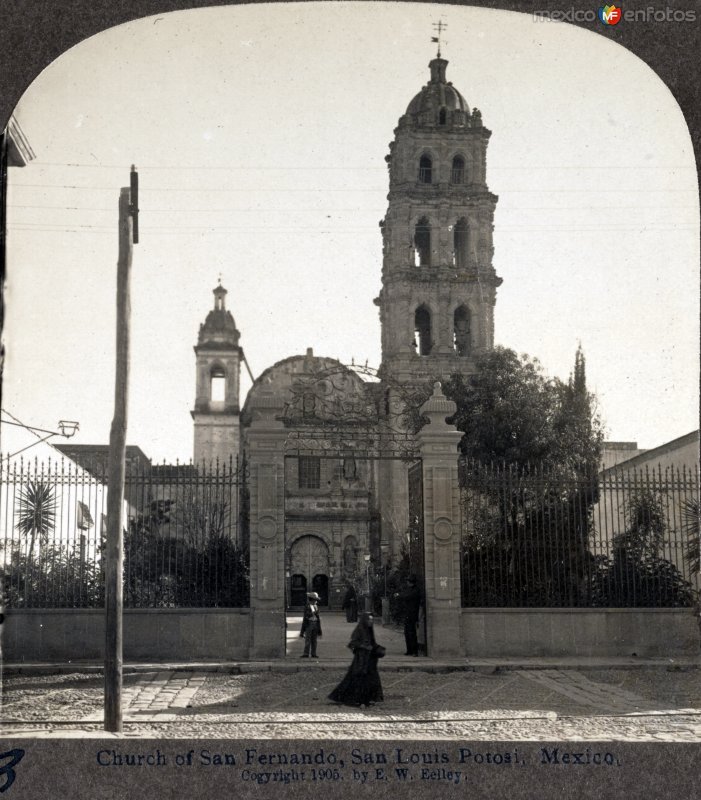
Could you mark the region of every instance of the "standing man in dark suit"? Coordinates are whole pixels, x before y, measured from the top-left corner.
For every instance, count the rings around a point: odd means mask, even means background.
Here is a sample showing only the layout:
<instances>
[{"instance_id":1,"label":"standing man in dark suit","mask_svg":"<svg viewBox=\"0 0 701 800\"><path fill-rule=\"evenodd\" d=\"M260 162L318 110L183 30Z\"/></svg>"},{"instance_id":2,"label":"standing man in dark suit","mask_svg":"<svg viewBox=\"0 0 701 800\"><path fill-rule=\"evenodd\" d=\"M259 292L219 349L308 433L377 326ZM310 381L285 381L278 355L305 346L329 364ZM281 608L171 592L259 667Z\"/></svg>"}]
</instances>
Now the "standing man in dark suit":
<instances>
[{"instance_id":1,"label":"standing man in dark suit","mask_svg":"<svg viewBox=\"0 0 701 800\"><path fill-rule=\"evenodd\" d=\"M417 628L421 603L421 593L416 576L412 575L407 580L407 584L404 589L400 594L400 599L403 607L404 623L404 631L406 647L406 651L405 655L418 656L418 649Z\"/></svg>"},{"instance_id":2,"label":"standing man in dark suit","mask_svg":"<svg viewBox=\"0 0 701 800\"><path fill-rule=\"evenodd\" d=\"M317 639L321 638L322 634L318 603L320 598L316 592L307 593L307 602L304 609L302 626L299 637L303 637L305 641L302 658L318 658L317 653Z\"/></svg>"}]
</instances>

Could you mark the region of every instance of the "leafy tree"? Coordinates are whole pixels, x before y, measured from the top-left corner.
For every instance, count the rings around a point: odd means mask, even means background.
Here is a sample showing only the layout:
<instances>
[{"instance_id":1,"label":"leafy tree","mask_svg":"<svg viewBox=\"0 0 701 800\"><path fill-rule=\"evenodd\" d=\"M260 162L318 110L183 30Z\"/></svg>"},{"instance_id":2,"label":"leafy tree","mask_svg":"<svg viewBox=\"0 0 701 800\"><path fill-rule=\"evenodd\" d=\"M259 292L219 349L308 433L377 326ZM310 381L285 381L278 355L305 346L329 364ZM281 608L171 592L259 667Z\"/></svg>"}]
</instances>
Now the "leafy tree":
<instances>
[{"instance_id":1,"label":"leafy tree","mask_svg":"<svg viewBox=\"0 0 701 800\"><path fill-rule=\"evenodd\" d=\"M220 496L215 487L205 484L196 491L182 491L176 499L153 501L147 513L131 520L125 539L125 605L133 607L239 607L248 605L248 553L230 537L231 510L229 502Z\"/></svg>"},{"instance_id":2,"label":"leafy tree","mask_svg":"<svg viewBox=\"0 0 701 800\"><path fill-rule=\"evenodd\" d=\"M0 569L0 577L3 587L3 601L11 608L99 608L104 606L104 582L99 565L93 562L85 564L78 545L54 544L43 545L41 557L36 559L16 546L8 553L8 557Z\"/></svg>"},{"instance_id":3,"label":"leafy tree","mask_svg":"<svg viewBox=\"0 0 701 800\"><path fill-rule=\"evenodd\" d=\"M603 436L601 423L595 411L595 399L587 390L584 354L579 347L568 383L548 377L537 360L505 348L496 348L478 359L476 372L470 376L454 375L444 385L444 393L458 406L452 421L465 433L460 443L463 498L469 504L470 530L463 543L463 603L471 605L577 606L586 599L586 577L591 565L588 543L592 508L598 497L597 475Z\"/></svg>"},{"instance_id":4,"label":"leafy tree","mask_svg":"<svg viewBox=\"0 0 701 800\"><path fill-rule=\"evenodd\" d=\"M598 465L603 437L601 422L593 411L595 399L587 390L584 357L580 347L577 352L574 370L567 383L546 376L539 361L506 348L497 347L477 360L477 371L471 376L454 375L444 384L444 393L457 404L457 411L452 421L464 434L459 448L465 456L483 463L495 462L511 465L522 471L536 463L560 471L586 471L586 465Z\"/></svg>"}]
</instances>

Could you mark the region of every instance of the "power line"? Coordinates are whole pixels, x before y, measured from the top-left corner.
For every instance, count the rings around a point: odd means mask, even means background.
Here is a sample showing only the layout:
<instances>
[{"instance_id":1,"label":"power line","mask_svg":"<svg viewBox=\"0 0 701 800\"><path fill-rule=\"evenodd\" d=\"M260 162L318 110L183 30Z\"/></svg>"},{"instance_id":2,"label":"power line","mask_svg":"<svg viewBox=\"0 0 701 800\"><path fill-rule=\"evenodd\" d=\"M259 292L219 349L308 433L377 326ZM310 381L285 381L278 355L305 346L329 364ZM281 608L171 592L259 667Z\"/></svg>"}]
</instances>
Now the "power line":
<instances>
[{"instance_id":1,"label":"power line","mask_svg":"<svg viewBox=\"0 0 701 800\"><path fill-rule=\"evenodd\" d=\"M260 187L238 188L197 188L151 187L144 189L140 189L140 193L147 192L199 192L203 193L218 192L244 192L248 194L259 192L294 192L319 193L323 194L329 192L377 192L386 191L386 187L380 188L320 188L264 188ZM60 184L26 184L12 182L12 188L27 188L70 189L88 191L103 191L118 192L119 187L113 186L84 186Z\"/></svg>"},{"instance_id":2,"label":"power line","mask_svg":"<svg viewBox=\"0 0 701 800\"><path fill-rule=\"evenodd\" d=\"M142 194L165 192L198 192L203 194L216 193L244 193L248 194L263 193L308 193L323 195L330 193L384 193L386 189L347 187L349 188L265 188L261 187L245 188L152 188L141 190ZM695 189L671 188L658 189L642 188L590 189L583 188L573 189L551 189L539 188L517 189L508 188L499 190L507 194L566 194L589 195L612 194L672 194L686 193L697 194ZM105 187L85 186L54 184L13 184L13 187L25 188L66 189L85 191L104 191L117 192L115 186Z\"/></svg>"},{"instance_id":3,"label":"power line","mask_svg":"<svg viewBox=\"0 0 701 800\"><path fill-rule=\"evenodd\" d=\"M334 213L349 212L375 212L380 213L386 210L386 206L348 207L341 207L329 208L319 206L315 207L303 207L295 206L295 208L259 207L197 208L155 208L149 207L145 210L149 213L238 213L242 212L251 213L271 212L290 213L304 213L315 212L326 213L330 211ZM664 206L614 205L604 206L598 205L564 206L510 206L502 204L498 207L498 211L548 211L565 212L577 210L593 211L608 210L649 210L657 212L691 209L697 209L695 205L686 205ZM31 204L8 204L7 208L28 209L92 211L99 212L114 213L115 208L97 208L89 206L36 205Z\"/></svg>"},{"instance_id":4,"label":"power line","mask_svg":"<svg viewBox=\"0 0 701 800\"><path fill-rule=\"evenodd\" d=\"M575 228L552 225L534 226L497 226L497 230L504 233L580 233L615 232L627 233L634 232L639 233L696 232L698 228L694 224L660 226L653 224L643 223L625 228L620 225L593 225ZM160 227L145 229L153 235L180 235L193 236L198 234L222 234L260 232L277 233L357 234L364 231L376 231L375 227L302 228L296 227L284 228L270 226L266 227L221 228L211 227L174 227L170 228ZM7 226L10 231L30 233L114 233L114 228L105 226L83 225L68 227L47 227L39 223L24 223L35 227L21 227L17 225Z\"/></svg>"},{"instance_id":5,"label":"power line","mask_svg":"<svg viewBox=\"0 0 701 800\"><path fill-rule=\"evenodd\" d=\"M340 171L379 171L386 172L387 167L383 165L373 166L355 166L341 165L337 166L303 165L265 165L261 166L243 165L152 165L140 168L144 170L171 170L254 171L307 171L311 170ZM635 171L656 169L660 170L684 170L695 171L694 165L649 165L645 164L625 165L593 165L589 164L571 165L535 164L531 165L492 165L489 171L544 171L571 170L635 170ZM33 161L31 166L52 166L78 168L89 168L122 169L128 168L129 164L97 164L73 162L47 162Z\"/></svg>"}]
</instances>

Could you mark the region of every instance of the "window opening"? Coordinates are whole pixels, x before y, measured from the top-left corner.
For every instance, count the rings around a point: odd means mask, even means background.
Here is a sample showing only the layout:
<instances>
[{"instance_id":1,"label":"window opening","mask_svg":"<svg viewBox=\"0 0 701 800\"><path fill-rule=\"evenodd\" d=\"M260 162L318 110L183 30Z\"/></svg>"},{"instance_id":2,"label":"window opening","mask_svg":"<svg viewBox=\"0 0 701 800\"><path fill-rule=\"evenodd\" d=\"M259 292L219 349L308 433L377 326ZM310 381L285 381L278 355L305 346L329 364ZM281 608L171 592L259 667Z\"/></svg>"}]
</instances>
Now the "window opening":
<instances>
[{"instance_id":1,"label":"window opening","mask_svg":"<svg viewBox=\"0 0 701 800\"><path fill-rule=\"evenodd\" d=\"M210 379L210 398L212 402L224 402L226 393L226 378L224 370L220 368L216 368L211 372Z\"/></svg>"},{"instance_id":2,"label":"window opening","mask_svg":"<svg viewBox=\"0 0 701 800\"><path fill-rule=\"evenodd\" d=\"M415 228L414 242L415 250L415 266L430 266L431 262L431 230L429 221L426 217L422 217L418 222Z\"/></svg>"},{"instance_id":3,"label":"window opening","mask_svg":"<svg viewBox=\"0 0 701 800\"><path fill-rule=\"evenodd\" d=\"M445 107L442 107L439 112L439 125L445 125L446 123L446 116L447 116Z\"/></svg>"},{"instance_id":4,"label":"window opening","mask_svg":"<svg viewBox=\"0 0 701 800\"><path fill-rule=\"evenodd\" d=\"M461 184L465 183L465 160L460 156L455 156L452 161L451 178L451 184Z\"/></svg>"},{"instance_id":5,"label":"window opening","mask_svg":"<svg viewBox=\"0 0 701 800\"><path fill-rule=\"evenodd\" d=\"M427 155L423 155L420 159L419 168L419 183L430 184L432 183L432 161L431 157Z\"/></svg>"},{"instance_id":6,"label":"window opening","mask_svg":"<svg viewBox=\"0 0 701 800\"><path fill-rule=\"evenodd\" d=\"M456 353L460 356L465 356L469 355L470 349L470 316L469 311L465 306L461 306L454 311L454 348Z\"/></svg>"},{"instance_id":7,"label":"window opening","mask_svg":"<svg viewBox=\"0 0 701 800\"><path fill-rule=\"evenodd\" d=\"M430 311L424 306L420 306L415 313L415 341L418 355L422 356L426 356L430 354L432 348L431 335L431 318Z\"/></svg>"},{"instance_id":8,"label":"window opening","mask_svg":"<svg viewBox=\"0 0 701 800\"><path fill-rule=\"evenodd\" d=\"M320 488L320 458L311 456L303 456L298 458L298 483L300 489L316 489Z\"/></svg>"},{"instance_id":9,"label":"window opening","mask_svg":"<svg viewBox=\"0 0 701 800\"><path fill-rule=\"evenodd\" d=\"M469 230L467 222L463 217L454 226L453 236L454 234L454 265L459 268L464 268L468 266L468 256Z\"/></svg>"}]
</instances>

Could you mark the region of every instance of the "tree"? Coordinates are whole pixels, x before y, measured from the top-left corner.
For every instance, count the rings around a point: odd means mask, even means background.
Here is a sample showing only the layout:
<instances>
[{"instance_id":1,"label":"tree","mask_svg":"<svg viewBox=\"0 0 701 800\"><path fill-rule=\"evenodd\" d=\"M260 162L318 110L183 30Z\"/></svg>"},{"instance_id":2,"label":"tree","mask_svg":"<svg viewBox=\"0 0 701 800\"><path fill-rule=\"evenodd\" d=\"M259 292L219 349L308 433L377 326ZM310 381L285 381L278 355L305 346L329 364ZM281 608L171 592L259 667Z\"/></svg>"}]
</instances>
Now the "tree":
<instances>
[{"instance_id":1,"label":"tree","mask_svg":"<svg viewBox=\"0 0 701 800\"><path fill-rule=\"evenodd\" d=\"M458 406L453 421L464 434L459 447L462 453L461 485L471 526L463 541L463 600L469 604L508 605L577 605L585 601L587 580L592 561L588 546L592 507L598 498L597 476L603 435L593 396L587 391L584 356L580 346L576 354L574 369L567 383L547 377L538 361L505 348L495 348L477 361L477 371L469 376L453 375L444 386L445 394Z\"/></svg>"},{"instance_id":2,"label":"tree","mask_svg":"<svg viewBox=\"0 0 701 800\"><path fill-rule=\"evenodd\" d=\"M698 498L687 498L682 503L683 527L687 539L685 555L685 559L689 565L692 573L696 573L701 572L701 518Z\"/></svg>"},{"instance_id":3,"label":"tree","mask_svg":"<svg viewBox=\"0 0 701 800\"><path fill-rule=\"evenodd\" d=\"M520 470L537 463L552 469L583 470L589 465L598 465L603 437L602 426L594 410L594 399L586 387L585 362L581 347L577 351L574 370L567 384L547 377L539 361L506 348L497 347L477 360L477 372L467 377L455 374L444 384L444 393L457 404L457 411L452 421L464 434L459 447L464 455L483 463L496 462L511 465Z\"/></svg>"},{"instance_id":4,"label":"tree","mask_svg":"<svg viewBox=\"0 0 701 800\"><path fill-rule=\"evenodd\" d=\"M29 550L30 558L33 554L37 537L41 545L46 543L50 533L54 530L56 515L56 499L54 486L41 482L28 481L27 485L21 488L18 500L17 518L16 527L20 534L30 539Z\"/></svg>"},{"instance_id":5,"label":"tree","mask_svg":"<svg viewBox=\"0 0 701 800\"><path fill-rule=\"evenodd\" d=\"M566 385L559 381L555 381L556 390L559 396L559 405L555 414L554 425L555 439L552 452L553 460L574 470L590 470L599 468L603 435L602 424L596 410L596 397L588 391L586 379L585 358L580 344L576 352L574 368Z\"/></svg>"},{"instance_id":6,"label":"tree","mask_svg":"<svg viewBox=\"0 0 701 800\"><path fill-rule=\"evenodd\" d=\"M247 550L233 539L231 502L222 495L224 486L205 481L196 488L184 488L175 499L152 501L147 513L131 519L124 541L125 557L124 586L125 605L129 607L231 607L248 605L249 579Z\"/></svg>"},{"instance_id":7,"label":"tree","mask_svg":"<svg viewBox=\"0 0 701 800\"><path fill-rule=\"evenodd\" d=\"M693 595L691 587L673 563L661 556L667 524L664 503L660 496L649 489L642 489L631 494L625 506L626 529L613 539L613 558L607 564L603 564L596 582L595 597L597 604L615 607L675 607L692 605Z\"/></svg>"}]
</instances>

